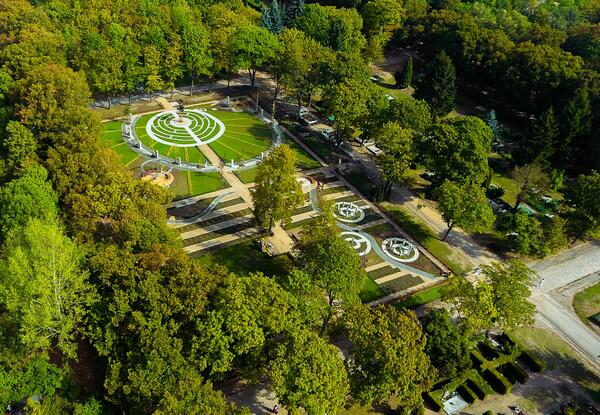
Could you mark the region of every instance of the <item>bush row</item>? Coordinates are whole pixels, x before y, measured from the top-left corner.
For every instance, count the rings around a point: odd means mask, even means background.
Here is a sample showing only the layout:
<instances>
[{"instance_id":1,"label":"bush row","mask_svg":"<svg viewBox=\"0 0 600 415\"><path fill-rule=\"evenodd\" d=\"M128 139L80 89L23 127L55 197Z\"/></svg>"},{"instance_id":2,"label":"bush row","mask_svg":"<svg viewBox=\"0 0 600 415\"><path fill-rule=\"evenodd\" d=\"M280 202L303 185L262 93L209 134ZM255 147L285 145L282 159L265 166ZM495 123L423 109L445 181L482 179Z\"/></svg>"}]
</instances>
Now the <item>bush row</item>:
<instances>
[{"instance_id":1,"label":"bush row","mask_svg":"<svg viewBox=\"0 0 600 415\"><path fill-rule=\"evenodd\" d=\"M528 367L532 370L536 372L543 372L546 368L546 364L540 359L529 351L525 349L520 356L520 360Z\"/></svg>"},{"instance_id":2,"label":"bush row","mask_svg":"<svg viewBox=\"0 0 600 415\"><path fill-rule=\"evenodd\" d=\"M513 362L509 362L497 368L512 384L518 382L524 384L528 380L529 376L517 363Z\"/></svg>"},{"instance_id":3,"label":"bush row","mask_svg":"<svg viewBox=\"0 0 600 415\"><path fill-rule=\"evenodd\" d=\"M478 383L480 382L473 380L475 379L468 379L465 384L474 392L478 399L482 400L482 401L487 397L487 393L485 392L483 387Z\"/></svg>"},{"instance_id":4,"label":"bush row","mask_svg":"<svg viewBox=\"0 0 600 415\"><path fill-rule=\"evenodd\" d=\"M472 404L477 400L477 396L475 394L466 384L461 384L456 390L464 400L470 404Z\"/></svg>"},{"instance_id":5,"label":"bush row","mask_svg":"<svg viewBox=\"0 0 600 415\"><path fill-rule=\"evenodd\" d=\"M494 390L498 393L502 394L506 394L510 392L512 386L508 380L501 374L495 369L489 368L482 372L482 376Z\"/></svg>"}]
</instances>

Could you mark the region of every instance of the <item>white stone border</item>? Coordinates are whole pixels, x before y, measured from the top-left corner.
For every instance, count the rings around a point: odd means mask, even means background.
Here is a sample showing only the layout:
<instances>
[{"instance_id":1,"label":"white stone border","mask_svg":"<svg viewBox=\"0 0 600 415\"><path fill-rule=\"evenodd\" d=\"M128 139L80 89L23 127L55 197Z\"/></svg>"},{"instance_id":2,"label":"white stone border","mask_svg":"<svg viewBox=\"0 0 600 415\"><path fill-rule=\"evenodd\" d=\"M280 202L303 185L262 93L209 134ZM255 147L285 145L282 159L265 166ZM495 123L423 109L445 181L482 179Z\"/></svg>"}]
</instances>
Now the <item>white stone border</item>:
<instances>
[{"instance_id":1,"label":"white stone border","mask_svg":"<svg viewBox=\"0 0 600 415\"><path fill-rule=\"evenodd\" d=\"M333 213L335 218L343 222L350 223L357 223L362 221L365 217L364 209L352 202L345 202L341 201L343 202L338 202L334 203L333 208ZM358 218L350 219L341 215L338 211L338 207L343 205L350 206L356 208L359 214Z\"/></svg>"},{"instance_id":2,"label":"white stone border","mask_svg":"<svg viewBox=\"0 0 600 415\"><path fill-rule=\"evenodd\" d=\"M419 256L419 251L412 243L407 240L403 238L394 237L385 239L382 243L382 249L385 254L396 261L406 263L413 262L417 260ZM409 258L401 258L388 251L388 246L396 241L402 241L412 247L413 252L413 256Z\"/></svg>"},{"instance_id":3,"label":"white stone border","mask_svg":"<svg viewBox=\"0 0 600 415\"><path fill-rule=\"evenodd\" d=\"M178 117L177 111L165 111L157 113L152 117L148 121L146 125L146 132L151 139L165 145L176 147L194 147L200 145L208 144L220 138L225 132L225 125L221 120L208 112L194 109L189 109L184 111L187 113L196 113L202 122L201 126L204 126L204 120L208 118L215 122L215 127L208 133L213 133L217 126L220 130L207 140L203 139L209 134L205 134L206 130L203 130L199 138L189 126L184 126L180 127L194 140L194 143L185 144L166 141L157 136L152 130L152 127L158 118L169 114L174 117Z\"/></svg>"},{"instance_id":4,"label":"white stone border","mask_svg":"<svg viewBox=\"0 0 600 415\"><path fill-rule=\"evenodd\" d=\"M343 237L344 240L350 243L353 248L357 251L358 255L362 257L366 255L370 252L372 248L371 243L366 237L356 232L347 231L340 233L340 237ZM363 251L359 252L358 251L364 243L366 247Z\"/></svg>"}]
</instances>

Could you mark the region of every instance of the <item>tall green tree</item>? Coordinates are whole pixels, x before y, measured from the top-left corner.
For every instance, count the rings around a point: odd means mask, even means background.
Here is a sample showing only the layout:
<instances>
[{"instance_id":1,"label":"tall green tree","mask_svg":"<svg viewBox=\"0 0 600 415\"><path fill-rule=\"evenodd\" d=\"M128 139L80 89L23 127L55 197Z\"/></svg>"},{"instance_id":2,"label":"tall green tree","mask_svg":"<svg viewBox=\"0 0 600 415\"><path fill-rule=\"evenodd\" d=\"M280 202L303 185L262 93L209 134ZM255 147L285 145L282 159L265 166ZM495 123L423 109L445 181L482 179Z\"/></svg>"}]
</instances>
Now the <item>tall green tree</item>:
<instances>
[{"instance_id":1,"label":"tall green tree","mask_svg":"<svg viewBox=\"0 0 600 415\"><path fill-rule=\"evenodd\" d=\"M469 339L465 336L457 325L452 322L451 316L446 309L442 308L433 310L425 314L421 319L423 330L427 337L427 341L425 351L428 355L433 366L438 369L440 378L452 378L464 370L471 367L470 350L470 344Z\"/></svg>"},{"instance_id":2,"label":"tall green tree","mask_svg":"<svg viewBox=\"0 0 600 415\"><path fill-rule=\"evenodd\" d=\"M377 145L383 152L379 157L379 162L382 172L382 178L384 182L383 189L383 197L385 198L389 193L394 183L399 183L404 180L406 172L410 167L413 160L414 150L412 131L403 128L397 123L390 122L385 124L376 134L374 138Z\"/></svg>"},{"instance_id":3,"label":"tall green tree","mask_svg":"<svg viewBox=\"0 0 600 415\"><path fill-rule=\"evenodd\" d=\"M26 162L35 159L38 142L30 131L17 121L9 121L6 127L6 137L4 140L3 145L6 151L6 157L7 167L12 170L21 168Z\"/></svg>"},{"instance_id":4,"label":"tall green tree","mask_svg":"<svg viewBox=\"0 0 600 415\"><path fill-rule=\"evenodd\" d=\"M305 0L291 0L288 4L286 9L285 18L286 26L290 27L293 25L294 21L298 18L303 15L305 7Z\"/></svg>"},{"instance_id":5,"label":"tall green tree","mask_svg":"<svg viewBox=\"0 0 600 415\"><path fill-rule=\"evenodd\" d=\"M549 187L550 183L549 179L542 166L538 163L533 163L522 166L516 166L512 172L512 176L518 187L518 191L514 210L516 211L525 200L528 195L535 191L538 192L545 192Z\"/></svg>"},{"instance_id":6,"label":"tall green tree","mask_svg":"<svg viewBox=\"0 0 600 415\"><path fill-rule=\"evenodd\" d=\"M380 403L392 396L397 397L400 407L410 410L422 405L421 394L432 386L435 378L436 371L425 351L426 345L426 337L416 316L412 311L401 311L389 305L378 306L373 308L361 305L353 308L344 315L344 325L351 343L350 352L351 359L347 361L353 397L365 404Z\"/></svg>"},{"instance_id":7,"label":"tall green tree","mask_svg":"<svg viewBox=\"0 0 600 415\"><path fill-rule=\"evenodd\" d=\"M435 191L437 197L438 207L448 227L443 239L444 241L454 226L458 226L468 232L483 232L491 228L495 218L492 210L487 201L484 190L480 185L471 183L462 185L453 183L447 180Z\"/></svg>"},{"instance_id":8,"label":"tall green tree","mask_svg":"<svg viewBox=\"0 0 600 415\"><path fill-rule=\"evenodd\" d=\"M600 173L594 172L588 175L579 175L576 180L568 185L565 191L565 199L572 207L572 211L568 214L567 225L575 240L585 237L597 238L600 233Z\"/></svg>"},{"instance_id":9,"label":"tall green tree","mask_svg":"<svg viewBox=\"0 0 600 415\"><path fill-rule=\"evenodd\" d=\"M472 183L483 184L489 173L488 158L491 151L492 131L479 117L466 116L455 120L449 120L432 126L423 134L419 136L419 155L423 163L428 169L435 174L432 180L434 185L440 186L446 179L456 183Z\"/></svg>"},{"instance_id":10,"label":"tall green tree","mask_svg":"<svg viewBox=\"0 0 600 415\"><path fill-rule=\"evenodd\" d=\"M515 260L503 262L494 262L490 265L482 265L482 273L477 282L472 283L462 277L453 276L443 297L452 304L454 312L458 313L463 320L467 333L475 334L481 331L496 328L508 330L532 323L535 313L535 305L529 301L533 280L535 273L522 262Z\"/></svg>"},{"instance_id":11,"label":"tall green tree","mask_svg":"<svg viewBox=\"0 0 600 415\"><path fill-rule=\"evenodd\" d=\"M589 92L587 88L579 88L573 97L566 105L563 112L562 134L559 140L557 140L557 154L558 162L573 161L581 159L588 160L585 153L591 149L589 143L592 130L592 108L590 100Z\"/></svg>"},{"instance_id":12,"label":"tall green tree","mask_svg":"<svg viewBox=\"0 0 600 415\"><path fill-rule=\"evenodd\" d=\"M430 106L432 114L435 118L444 116L454 109L456 98L456 71L453 63L450 57L442 50L430 63L426 65L424 73L417 84L416 93L417 97L425 100Z\"/></svg>"},{"instance_id":13,"label":"tall green tree","mask_svg":"<svg viewBox=\"0 0 600 415\"><path fill-rule=\"evenodd\" d=\"M431 126L432 122L432 117L427 103L409 96L400 95L390 103L388 113L385 117L389 121L397 122L404 128L411 129L418 133L422 132Z\"/></svg>"},{"instance_id":14,"label":"tall green tree","mask_svg":"<svg viewBox=\"0 0 600 415\"><path fill-rule=\"evenodd\" d=\"M396 86L400 88L407 88L412 85L413 73L413 60L411 56L409 58L396 80Z\"/></svg>"},{"instance_id":15,"label":"tall green tree","mask_svg":"<svg viewBox=\"0 0 600 415\"><path fill-rule=\"evenodd\" d=\"M560 145L559 141L560 133L558 121L554 113L554 110L551 106L547 111L543 112L539 117L535 118L532 123L521 151L523 153L524 163L537 163L541 165L548 165L551 157L555 154L557 145ZM560 151L565 151L562 147Z\"/></svg>"},{"instance_id":16,"label":"tall green tree","mask_svg":"<svg viewBox=\"0 0 600 415\"><path fill-rule=\"evenodd\" d=\"M233 36L231 44L231 52L235 59L238 67L248 71L251 87L254 88L255 84L256 73L259 69L269 65L276 57L280 48L280 44L277 36L271 33L267 29L257 26L243 26L238 28Z\"/></svg>"},{"instance_id":17,"label":"tall green tree","mask_svg":"<svg viewBox=\"0 0 600 415\"><path fill-rule=\"evenodd\" d=\"M282 404L287 407L290 414L308 413L313 414L331 414L336 413L343 408L349 389L348 377L339 350L324 339L307 330L301 330L293 333L282 343L275 348L275 360L271 363L269 372L273 383L273 389Z\"/></svg>"},{"instance_id":18,"label":"tall green tree","mask_svg":"<svg viewBox=\"0 0 600 415\"><path fill-rule=\"evenodd\" d=\"M209 33L205 26L201 24L191 24L183 28L182 38L183 54L183 58L186 69L191 79L190 92L190 96L193 94L194 82L198 75L210 75L213 64L213 60L211 55L210 40Z\"/></svg>"},{"instance_id":19,"label":"tall green tree","mask_svg":"<svg viewBox=\"0 0 600 415\"><path fill-rule=\"evenodd\" d=\"M25 226L29 220L33 218L48 219L53 219L57 216L58 210L57 206L58 202L58 196L54 191L51 184L48 180L48 173L40 164L31 164L23 169L18 177L13 180L0 189L0 226L5 237L10 231L19 229Z\"/></svg>"},{"instance_id":20,"label":"tall green tree","mask_svg":"<svg viewBox=\"0 0 600 415\"><path fill-rule=\"evenodd\" d=\"M312 283L320 289L325 295L329 305L327 312L323 319L321 331L325 330L335 313L334 306L340 301L346 304L358 303L358 295L362 289L366 275L360 258L348 242L340 237L331 213L331 208L326 208L320 216L311 224L303 228L301 237L297 245L298 253L298 264L312 279Z\"/></svg>"},{"instance_id":21,"label":"tall green tree","mask_svg":"<svg viewBox=\"0 0 600 415\"><path fill-rule=\"evenodd\" d=\"M270 232L277 221L286 222L290 220L293 210L301 204L303 199L301 186L296 178L295 161L295 156L290 147L284 144L272 150L266 158L259 165L255 181L256 185L252 190L253 208L255 218L258 224Z\"/></svg>"},{"instance_id":22,"label":"tall green tree","mask_svg":"<svg viewBox=\"0 0 600 415\"><path fill-rule=\"evenodd\" d=\"M31 348L46 351L55 346L69 357L75 357L77 348L76 335L83 321L87 309L96 299L88 280L88 273L82 268L83 256L76 244L66 237L56 222L32 219L22 231L13 233L6 247L7 259L0 274L0 286L4 306L19 320L22 341Z\"/></svg>"}]
</instances>

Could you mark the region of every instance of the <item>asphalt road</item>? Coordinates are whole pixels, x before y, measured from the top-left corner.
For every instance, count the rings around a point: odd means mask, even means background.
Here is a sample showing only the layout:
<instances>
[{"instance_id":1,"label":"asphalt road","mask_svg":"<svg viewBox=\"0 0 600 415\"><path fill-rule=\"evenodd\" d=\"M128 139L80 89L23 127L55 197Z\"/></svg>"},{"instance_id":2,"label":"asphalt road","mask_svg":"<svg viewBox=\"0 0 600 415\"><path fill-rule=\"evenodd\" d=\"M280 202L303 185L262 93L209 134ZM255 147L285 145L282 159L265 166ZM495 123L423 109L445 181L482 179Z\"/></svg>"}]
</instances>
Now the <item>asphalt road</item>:
<instances>
[{"instance_id":1,"label":"asphalt road","mask_svg":"<svg viewBox=\"0 0 600 415\"><path fill-rule=\"evenodd\" d=\"M600 246L596 243L580 246L548 259L532 265L532 269L536 270L540 278L538 286L534 287L531 299L537 307L539 321L552 329L584 356L596 370L600 372L600 337L581 321L572 309L561 304L553 295L557 295L560 288L566 286L600 271ZM596 278L588 278L591 283Z\"/></svg>"}]
</instances>

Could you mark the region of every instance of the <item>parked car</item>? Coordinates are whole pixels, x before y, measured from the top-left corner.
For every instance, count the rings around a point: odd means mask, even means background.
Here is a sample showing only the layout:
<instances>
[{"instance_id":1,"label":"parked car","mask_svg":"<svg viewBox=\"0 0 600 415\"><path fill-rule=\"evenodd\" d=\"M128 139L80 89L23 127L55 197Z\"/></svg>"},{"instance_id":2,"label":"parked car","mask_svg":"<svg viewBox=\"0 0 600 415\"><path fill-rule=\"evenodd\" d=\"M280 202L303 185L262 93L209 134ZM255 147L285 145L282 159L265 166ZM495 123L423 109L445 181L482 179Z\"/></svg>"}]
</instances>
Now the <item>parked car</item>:
<instances>
[{"instance_id":1,"label":"parked car","mask_svg":"<svg viewBox=\"0 0 600 415\"><path fill-rule=\"evenodd\" d=\"M316 124L318 122L318 118L313 114L306 109L306 108L302 107L300 111L300 117L305 124L308 125Z\"/></svg>"},{"instance_id":2,"label":"parked car","mask_svg":"<svg viewBox=\"0 0 600 415\"><path fill-rule=\"evenodd\" d=\"M373 154L377 156L383 153L384 152L373 144L369 144L371 145L366 145L367 150L368 150Z\"/></svg>"},{"instance_id":3,"label":"parked car","mask_svg":"<svg viewBox=\"0 0 600 415\"><path fill-rule=\"evenodd\" d=\"M331 141L335 141L335 138L336 134L335 130L331 128L327 128L320 131L320 134L327 140Z\"/></svg>"}]
</instances>

